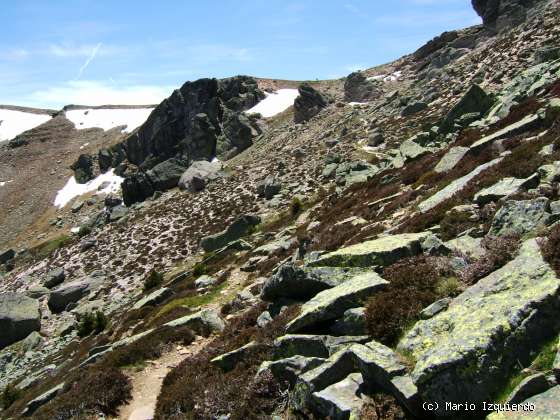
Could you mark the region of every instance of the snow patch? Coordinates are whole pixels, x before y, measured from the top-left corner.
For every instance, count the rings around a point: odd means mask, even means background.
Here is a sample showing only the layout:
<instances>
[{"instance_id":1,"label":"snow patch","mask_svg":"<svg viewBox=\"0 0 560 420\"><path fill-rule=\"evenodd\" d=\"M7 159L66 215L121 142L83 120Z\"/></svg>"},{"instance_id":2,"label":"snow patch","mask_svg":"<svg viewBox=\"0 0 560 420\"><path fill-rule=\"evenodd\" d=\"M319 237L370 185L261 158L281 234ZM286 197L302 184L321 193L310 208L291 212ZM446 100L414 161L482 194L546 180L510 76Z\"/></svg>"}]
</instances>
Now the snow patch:
<instances>
[{"instance_id":1,"label":"snow patch","mask_svg":"<svg viewBox=\"0 0 560 420\"><path fill-rule=\"evenodd\" d=\"M59 208L63 208L67 204L74 198L90 192L98 190L99 191L95 194L105 193L106 194L118 192L121 184L124 180L124 178L114 174L114 170L112 169L104 174L100 175L94 179L84 184L78 184L73 176L72 176L61 190L58 191L53 204ZM106 182L107 184L103 189L99 190L99 187Z\"/></svg>"},{"instance_id":2,"label":"snow patch","mask_svg":"<svg viewBox=\"0 0 560 420\"><path fill-rule=\"evenodd\" d=\"M65 114L67 119L71 121L77 129L96 128L101 128L106 131L115 127L126 125L126 128L122 131L129 133L144 123L154 108L120 109L122 108L110 108L108 109L86 109L66 111Z\"/></svg>"},{"instance_id":3,"label":"snow patch","mask_svg":"<svg viewBox=\"0 0 560 420\"><path fill-rule=\"evenodd\" d=\"M280 89L272 93L266 93L265 91L266 98L261 101L252 108L246 111L247 114L251 114L260 113L263 117L268 118L276 115L284 111L294 104L295 99L300 95L297 89Z\"/></svg>"},{"instance_id":4,"label":"snow patch","mask_svg":"<svg viewBox=\"0 0 560 420\"><path fill-rule=\"evenodd\" d=\"M2 187L6 185L8 183L14 182L12 181L14 180L9 180L7 181L0 181L0 187Z\"/></svg>"},{"instance_id":5,"label":"snow patch","mask_svg":"<svg viewBox=\"0 0 560 420\"><path fill-rule=\"evenodd\" d=\"M37 114L20 111L0 109L0 142L13 139L18 135L24 132L42 124L50 120L52 117L46 114Z\"/></svg>"},{"instance_id":6,"label":"snow patch","mask_svg":"<svg viewBox=\"0 0 560 420\"><path fill-rule=\"evenodd\" d=\"M367 78L368 81L375 81L392 82L396 81L400 79L402 75L402 71L397 71L390 74L385 74L373 76Z\"/></svg>"}]
</instances>

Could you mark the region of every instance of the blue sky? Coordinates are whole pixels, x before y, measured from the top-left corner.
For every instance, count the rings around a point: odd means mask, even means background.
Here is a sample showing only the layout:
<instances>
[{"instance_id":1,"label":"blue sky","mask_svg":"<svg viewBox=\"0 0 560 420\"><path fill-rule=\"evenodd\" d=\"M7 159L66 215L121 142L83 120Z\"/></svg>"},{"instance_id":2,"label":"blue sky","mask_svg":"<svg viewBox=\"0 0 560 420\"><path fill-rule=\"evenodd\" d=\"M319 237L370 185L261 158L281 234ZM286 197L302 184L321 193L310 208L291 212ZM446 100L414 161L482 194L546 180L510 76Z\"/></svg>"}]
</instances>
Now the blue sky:
<instances>
[{"instance_id":1,"label":"blue sky","mask_svg":"<svg viewBox=\"0 0 560 420\"><path fill-rule=\"evenodd\" d=\"M187 0L134 1L84 0L38 0L10 1L4 0L0 17L0 103L57 108L69 103L91 104L156 103L186 81L208 76L223 77L239 74L298 80L342 77L354 70L388 62L414 50L428 40L446 30L455 29L480 23L468 0L341 0L236 0L193 1Z\"/></svg>"}]
</instances>

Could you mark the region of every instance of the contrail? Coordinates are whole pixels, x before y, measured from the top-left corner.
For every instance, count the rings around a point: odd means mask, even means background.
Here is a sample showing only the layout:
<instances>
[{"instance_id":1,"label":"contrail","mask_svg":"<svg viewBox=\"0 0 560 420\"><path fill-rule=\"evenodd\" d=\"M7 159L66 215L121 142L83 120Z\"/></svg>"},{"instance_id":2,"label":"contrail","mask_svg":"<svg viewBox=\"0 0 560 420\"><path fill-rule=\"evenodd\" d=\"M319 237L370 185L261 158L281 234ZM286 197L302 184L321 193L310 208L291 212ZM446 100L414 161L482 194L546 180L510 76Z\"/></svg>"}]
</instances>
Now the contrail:
<instances>
[{"instance_id":1,"label":"contrail","mask_svg":"<svg viewBox=\"0 0 560 420\"><path fill-rule=\"evenodd\" d=\"M79 70L76 80L80 78L85 70L91 62L92 62L99 50L102 45L102 43L98 43L95 47L90 55L84 63Z\"/></svg>"}]
</instances>

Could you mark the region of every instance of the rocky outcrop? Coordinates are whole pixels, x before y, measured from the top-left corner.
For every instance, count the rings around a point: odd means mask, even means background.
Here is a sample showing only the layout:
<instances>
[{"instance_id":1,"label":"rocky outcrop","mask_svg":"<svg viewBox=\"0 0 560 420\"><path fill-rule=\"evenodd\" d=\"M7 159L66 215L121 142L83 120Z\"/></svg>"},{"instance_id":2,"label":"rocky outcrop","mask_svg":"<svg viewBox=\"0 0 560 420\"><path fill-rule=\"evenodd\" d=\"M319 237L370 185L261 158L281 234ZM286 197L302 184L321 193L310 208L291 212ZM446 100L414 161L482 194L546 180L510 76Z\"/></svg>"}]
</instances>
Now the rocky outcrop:
<instances>
[{"instance_id":1,"label":"rocky outcrop","mask_svg":"<svg viewBox=\"0 0 560 420\"><path fill-rule=\"evenodd\" d=\"M327 106L327 101L324 96L308 84L303 84L299 86L299 95L294 102L294 123L302 123L307 121L319 113L324 108Z\"/></svg>"},{"instance_id":2,"label":"rocky outcrop","mask_svg":"<svg viewBox=\"0 0 560 420\"><path fill-rule=\"evenodd\" d=\"M85 154L81 154L75 163L70 168L74 171L74 177L77 183L82 184L86 183L92 179L93 179L93 159L91 155Z\"/></svg>"},{"instance_id":3,"label":"rocky outcrop","mask_svg":"<svg viewBox=\"0 0 560 420\"><path fill-rule=\"evenodd\" d=\"M64 383L62 383L45 392L32 400L27 404L22 414L23 417L28 417L33 415L37 409L46 404L57 396L64 388Z\"/></svg>"},{"instance_id":4,"label":"rocky outcrop","mask_svg":"<svg viewBox=\"0 0 560 420\"><path fill-rule=\"evenodd\" d=\"M527 359L560 328L560 322L556 315L560 309L560 283L554 272L542 258L537 240L533 239L523 244L518 257L465 291L454 300L448 309L425 321L419 321L399 343L398 348L411 354L417 362L411 376L425 401L436 402L440 405L439 414L446 414L445 402L470 402L479 404L486 400L504 385L504 381L518 364L527 365Z\"/></svg>"},{"instance_id":5,"label":"rocky outcrop","mask_svg":"<svg viewBox=\"0 0 560 420\"><path fill-rule=\"evenodd\" d=\"M538 176L532 176L526 179L521 179L508 177L501 180L495 184L475 194L474 201L478 205L483 206L488 203L494 201L513 195L524 189L535 188L539 182Z\"/></svg>"},{"instance_id":6,"label":"rocky outcrop","mask_svg":"<svg viewBox=\"0 0 560 420\"><path fill-rule=\"evenodd\" d=\"M264 93L259 90L254 79L241 76L236 78L222 80L212 79L203 79L186 83L158 106L138 131L126 140L126 152L128 160L135 165L151 166L145 160L163 161L178 155L190 161L212 158L215 153L217 138L223 131L222 125L225 108L238 112L251 107L264 97Z\"/></svg>"},{"instance_id":7,"label":"rocky outcrop","mask_svg":"<svg viewBox=\"0 0 560 420\"><path fill-rule=\"evenodd\" d=\"M39 331L41 326L40 322L39 301L20 294L14 293L5 293L0 295L0 349L25 338L34 331Z\"/></svg>"},{"instance_id":8,"label":"rocky outcrop","mask_svg":"<svg viewBox=\"0 0 560 420\"><path fill-rule=\"evenodd\" d=\"M529 9L546 0L472 0L473 7L477 13L482 18L483 23L486 27L500 31L521 24L526 20Z\"/></svg>"},{"instance_id":9,"label":"rocky outcrop","mask_svg":"<svg viewBox=\"0 0 560 420\"><path fill-rule=\"evenodd\" d=\"M344 85L344 99L348 102L366 102L370 100L375 99L381 95L382 91L377 83L371 80L368 80L362 72L356 71L347 76Z\"/></svg>"}]
</instances>

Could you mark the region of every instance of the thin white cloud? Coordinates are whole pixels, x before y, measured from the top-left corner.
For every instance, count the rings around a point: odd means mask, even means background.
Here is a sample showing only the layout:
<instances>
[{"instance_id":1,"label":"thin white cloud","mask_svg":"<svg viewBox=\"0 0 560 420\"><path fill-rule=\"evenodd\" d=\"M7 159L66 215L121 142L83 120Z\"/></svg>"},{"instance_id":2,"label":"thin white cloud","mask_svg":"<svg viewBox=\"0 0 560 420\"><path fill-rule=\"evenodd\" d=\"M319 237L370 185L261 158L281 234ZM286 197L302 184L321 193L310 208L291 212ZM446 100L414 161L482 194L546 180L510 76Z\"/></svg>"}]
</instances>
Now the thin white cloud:
<instances>
[{"instance_id":1,"label":"thin white cloud","mask_svg":"<svg viewBox=\"0 0 560 420\"><path fill-rule=\"evenodd\" d=\"M98 43L91 52L91 53L79 70L76 79L80 79L82 75L85 70L94 59L102 45L102 43Z\"/></svg>"},{"instance_id":2,"label":"thin white cloud","mask_svg":"<svg viewBox=\"0 0 560 420\"><path fill-rule=\"evenodd\" d=\"M96 106L99 105L136 105L157 104L170 95L175 87L171 86L147 85L128 85L116 86L110 82L87 80L74 80L34 91L28 95L22 97L22 103L37 107L61 107L68 104L75 104Z\"/></svg>"}]
</instances>

